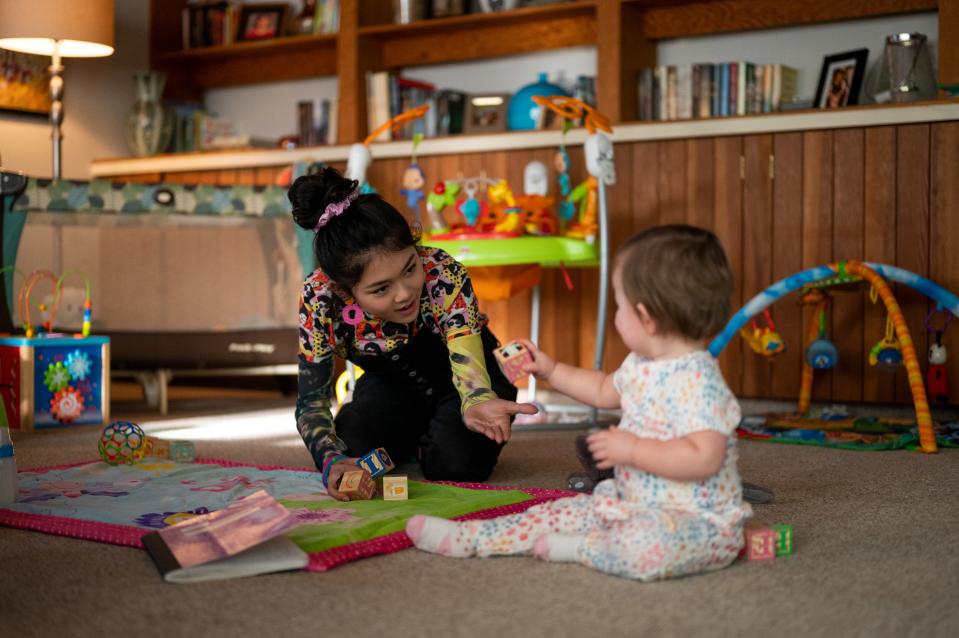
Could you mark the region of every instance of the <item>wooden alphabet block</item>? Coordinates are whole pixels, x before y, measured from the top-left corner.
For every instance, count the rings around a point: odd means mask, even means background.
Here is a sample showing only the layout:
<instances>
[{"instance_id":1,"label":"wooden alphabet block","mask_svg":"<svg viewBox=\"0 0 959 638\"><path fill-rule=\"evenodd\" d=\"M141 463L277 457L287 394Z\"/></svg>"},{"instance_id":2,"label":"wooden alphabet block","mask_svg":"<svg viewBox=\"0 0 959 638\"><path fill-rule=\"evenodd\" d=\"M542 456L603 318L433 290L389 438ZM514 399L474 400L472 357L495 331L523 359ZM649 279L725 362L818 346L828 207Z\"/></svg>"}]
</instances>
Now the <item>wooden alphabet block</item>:
<instances>
[{"instance_id":1,"label":"wooden alphabet block","mask_svg":"<svg viewBox=\"0 0 959 638\"><path fill-rule=\"evenodd\" d=\"M771 526L776 535L775 542L775 556L790 555L793 553L793 529L791 525L785 524Z\"/></svg>"},{"instance_id":2,"label":"wooden alphabet block","mask_svg":"<svg viewBox=\"0 0 959 638\"><path fill-rule=\"evenodd\" d=\"M389 456L384 448L378 448L368 453L357 461L358 466L368 471L374 479L385 474L395 467Z\"/></svg>"},{"instance_id":3,"label":"wooden alphabet block","mask_svg":"<svg viewBox=\"0 0 959 638\"><path fill-rule=\"evenodd\" d=\"M376 489L376 485L368 472L361 470L355 470L344 473L340 480L339 491L344 494L350 496L351 500L369 500L374 494Z\"/></svg>"},{"instance_id":4,"label":"wooden alphabet block","mask_svg":"<svg viewBox=\"0 0 959 638\"><path fill-rule=\"evenodd\" d=\"M186 463L194 461L196 457L196 451L193 442L184 440L176 440L170 442L169 453L169 458L176 462L182 462Z\"/></svg>"},{"instance_id":5,"label":"wooden alphabet block","mask_svg":"<svg viewBox=\"0 0 959 638\"><path fill-rule=\"evenodd\" d=\"M394 476L383 476L383 496L384 500L408 500L408 480L406 475L396 475Z\"/></svg>"},{"instance_id":6,"label":"wooden alphabet block","mask_svg":"<svg viewBox=\"0 0 959 638\"><path fill-rule=\"evenodd\" d=\"M775 550L776 540L776 533L773 529L767 528L752 528L745 531L746 541L746 551L748 559L752 561L759 561L774 560L776 554Z\"/></svg>"},{"instance_id":7,"label":"wooden alphabet block","mask_svg":"<svg viewBox=\"0 0 959 638\"><path fill-rule=\"evenodd\" d=\"M532 356L528 349L519 342L514 341L504 346L494 350L494 355L503 373L510 382L514 384L528 374L523 371L523 366L527 363L532 362Z\"/></svg>"},{"instance_id":8,"label":"wooden alphabet block","mask_svg":"<svg viewBox=\"0 0 959 638\"><path fill-rule=\"evenodd\" d=\"M147 456L159 459L170 459L171 453L171 446L169 441L150 436L146 436L146 449L145 456Z\"/></svg>"}]
</instances>

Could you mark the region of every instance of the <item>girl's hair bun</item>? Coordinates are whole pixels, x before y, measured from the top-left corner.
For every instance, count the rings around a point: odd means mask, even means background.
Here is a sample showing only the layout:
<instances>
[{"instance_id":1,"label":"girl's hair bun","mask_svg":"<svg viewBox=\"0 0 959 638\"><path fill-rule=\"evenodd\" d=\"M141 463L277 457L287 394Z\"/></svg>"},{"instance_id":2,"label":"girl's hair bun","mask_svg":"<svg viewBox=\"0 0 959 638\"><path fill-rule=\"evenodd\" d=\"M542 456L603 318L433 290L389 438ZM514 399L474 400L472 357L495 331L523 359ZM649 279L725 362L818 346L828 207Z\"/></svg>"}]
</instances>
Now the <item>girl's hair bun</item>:
<instances>
[{"instance_id":1,"label":"girl's hair bun","mask_svg":"<svg viewBox=\"0 0 959 638\"><path fill-rule=\"evenodd\" d=\"M329 204L342 201L357 188L358 182L344 177L331 167L325 167L321 172L297 178L289 189L288 197L292 205L292 215L297 224L306 230L314 230L319 218Z\"/></svg>"}]
</instances>

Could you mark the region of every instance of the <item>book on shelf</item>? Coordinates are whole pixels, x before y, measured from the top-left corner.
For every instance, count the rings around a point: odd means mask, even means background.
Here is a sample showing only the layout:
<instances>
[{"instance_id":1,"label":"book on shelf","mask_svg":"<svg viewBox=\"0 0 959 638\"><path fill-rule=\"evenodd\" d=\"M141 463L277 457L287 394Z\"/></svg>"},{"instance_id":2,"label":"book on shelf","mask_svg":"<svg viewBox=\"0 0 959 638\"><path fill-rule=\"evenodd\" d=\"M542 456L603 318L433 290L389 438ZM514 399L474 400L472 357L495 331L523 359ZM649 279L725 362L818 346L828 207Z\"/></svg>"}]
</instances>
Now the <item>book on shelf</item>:
<instances>
[{"instance_id":1,"label":"book on shelf","mask_svg":"<svg viewBox=\"0 0 959 638\"><path fill-rule=\"evenodd\" d=\"M220 0L206 0L202 1L191 1L181 12L182 28L182 45L184 50L211 46L228 45L234 43L238 20L240 11L237 3Z\"/></svg>"},{"instance_id":2,"label":"book on shelf","mask_svg":"<svg viewBox=\"0 0 959 638\"><path fill-rule=\"evenodd\" d=\"M784 64L760 64L744 61L714 64L707 63L661 66L641 69L637 75L638 117L644 121L693 119L778 112L784 103L792 103L795 97L797 70Z\"/></svg>"},{"instance_id":3,"label":"book on shelf","mask_svg":"<svg viewBox=\"0 0 959 638\"><path fill-rule=\"evenodd\" d=\"M406 123L394 130L386 131L377 137L376 141L402 140L411 139L418 133L426 137L456 134L463 132L464 111L466 104L466 94L457 90L440 89L433 84L386 71L367 74L367 102L368 130L371 132L390 119L410 109L426 104L430 107L422 118Z\"/></svg>"},{"instance_id":4,"label":"book on shelf","mask_svg":"<svg viewBox=\"0 0 959 638\"><path fill-rule=\"evenodd\" d=\"M317 0L314 18L314 34L324 34L337 33L339 29L339 19L340 13L339 4L339 0Z\"/></svg>"},{"instance_id":5,"label":"book on shelf","mask_svg":"<svg viewBox=\"0 0 959 638\"><path fill-rule=\"evenodd\" d=\"M177 583L210 581L305 568L309 562L308 555L284 535L299 523L296 517L265 491L261 490L233 502L223 509L190 518L178 524L145 535L140 539L166 582Z\"/></svg>"},{"instance_id":6,"label":"book on shelf","mask_svg":"<svg viewBox=\"0 0 959 638\"><path fill-rule=\"evenodd\" d=\"M186 50L212 46L230 45L235 43L240 18L243 11L243 2L220 0L190 0L181 12L182 48ZM317 0L313 23L313 34L337 33L339 27L339 19L340 15L339 0ZM289 34L287 30L281 29L279 35Z\"/></svg>"}]
</instances>

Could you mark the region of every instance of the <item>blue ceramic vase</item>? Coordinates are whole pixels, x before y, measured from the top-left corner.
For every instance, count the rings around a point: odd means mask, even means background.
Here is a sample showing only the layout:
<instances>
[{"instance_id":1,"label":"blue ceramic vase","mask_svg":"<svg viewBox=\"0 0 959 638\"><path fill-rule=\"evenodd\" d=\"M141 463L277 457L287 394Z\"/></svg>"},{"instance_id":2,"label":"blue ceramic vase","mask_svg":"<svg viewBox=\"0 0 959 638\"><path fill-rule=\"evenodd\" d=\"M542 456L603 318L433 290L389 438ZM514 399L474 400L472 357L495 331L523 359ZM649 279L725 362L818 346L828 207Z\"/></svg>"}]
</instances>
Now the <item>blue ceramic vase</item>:
<instances>
[{"instance_id":1,"label":"blue ceramic vase","mask_svg":"<svg viewBox=\"0 0 959 638\"><path fill-rule=\"evenodd\" d=\"M546 73L540 73L538 81L523 87L512 96L508 108L508 126L510 130L532 130L536 128L538 118L541 107L534 102L532 97L538 95L544 96L559 95L569 95L566 91L554 84L548 82Z\"/></svg>"}]
</instances>

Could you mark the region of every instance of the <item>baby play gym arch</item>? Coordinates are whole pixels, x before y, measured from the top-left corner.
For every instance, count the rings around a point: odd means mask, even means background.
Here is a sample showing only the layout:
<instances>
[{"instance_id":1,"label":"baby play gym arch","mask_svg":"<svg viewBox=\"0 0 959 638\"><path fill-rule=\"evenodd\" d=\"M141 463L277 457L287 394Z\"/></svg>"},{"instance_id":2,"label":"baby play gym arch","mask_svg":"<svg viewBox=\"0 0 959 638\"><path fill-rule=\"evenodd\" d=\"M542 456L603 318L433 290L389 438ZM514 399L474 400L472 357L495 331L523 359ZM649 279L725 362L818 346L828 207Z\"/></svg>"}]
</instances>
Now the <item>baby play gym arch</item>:
<instances>
[{"instance_id":1,"label":"baby play gym arch","mask_svg":"<svg viewBox=\"0 0 959 638\"><path fill-rule=\"evenodd\" d=\"M921 450L928 453L937 452L937 447L929 405L915 348L899 305L886 280L906 285L936 302L940 310L959 316L959 297L929 280L909 271L889 265L855 261L847 261L807 269L779 281L755 296L732 317L723 330L710 344L709 351L716 358L729 342L750 320L785 295L811 285L830 285L848 282L852 279L861 279L872 285L882 300L893 326L900 345L915 408ZM802 414L809 409L814 369L804 357L798 410ZM818 322L814 319L808 333L809 340L815 339Z\"/></svg>"}]
</instances>

